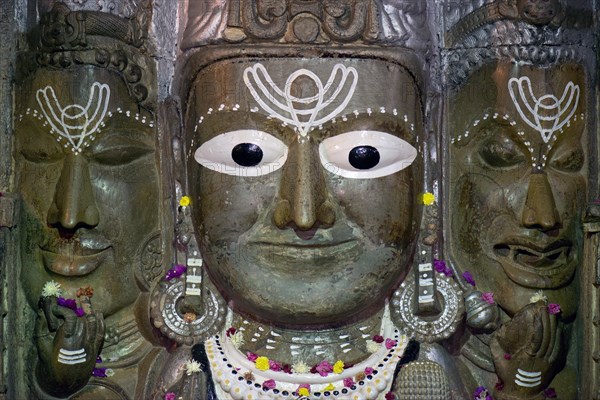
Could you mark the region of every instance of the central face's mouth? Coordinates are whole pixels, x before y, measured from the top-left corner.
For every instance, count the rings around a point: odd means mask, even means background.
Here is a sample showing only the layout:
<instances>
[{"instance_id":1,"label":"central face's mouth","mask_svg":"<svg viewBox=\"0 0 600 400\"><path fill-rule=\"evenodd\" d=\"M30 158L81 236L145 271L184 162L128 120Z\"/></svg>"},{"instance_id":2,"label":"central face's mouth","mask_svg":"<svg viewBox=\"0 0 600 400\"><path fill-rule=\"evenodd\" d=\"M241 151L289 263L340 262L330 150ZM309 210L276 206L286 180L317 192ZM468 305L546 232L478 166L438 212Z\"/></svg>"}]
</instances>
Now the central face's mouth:
<instances>
[{"instance_id":1,"label":"central face's mouth","mask_svg":"<svg viewBox=\"0 0 600 400\"><path fill-rule=\"evenodd\" d=\"M94 234L86 236L78 237L67 239L51 239L39 247L44 267L48 270L62 276L83 276L88 274L95 270L109 255L112 247L109 241L102 236Z\"/></svg>"},{"instance_id":2,"label":"central face's mouth","mask_svg":"<svg viewBox=\"0 0 600 400\"><path fill-rule=\"evenodd\" d=\"M576 263L574 262L573 243L567 239L557 240L546 245L541 245L522 238L514 238L505 242L494 245L493 250L496 257L500 262L510 279L526 287L541 288L552 288L560 286L568 282L574 273Z\"/></svg>"}]
</instances>

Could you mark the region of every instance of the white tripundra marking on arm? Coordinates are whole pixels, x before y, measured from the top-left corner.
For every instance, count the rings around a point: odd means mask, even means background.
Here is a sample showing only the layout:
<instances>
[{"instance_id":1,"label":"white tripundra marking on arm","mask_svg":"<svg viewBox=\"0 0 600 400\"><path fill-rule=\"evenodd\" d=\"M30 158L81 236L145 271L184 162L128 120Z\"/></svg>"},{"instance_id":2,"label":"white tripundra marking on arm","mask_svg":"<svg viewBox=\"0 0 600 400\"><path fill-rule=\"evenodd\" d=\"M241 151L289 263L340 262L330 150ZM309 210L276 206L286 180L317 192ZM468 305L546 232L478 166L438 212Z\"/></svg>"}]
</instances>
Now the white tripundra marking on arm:
<instances>
[{"instance_id":1,"label":"white tripundra marking on arm","mask_svg":"<svg viewBox=\"0 0 600 400\"><path fill-rule=\"evenodd\" d=\"M37 101L46 120L51 126L53 131L67 140L74 153L81 153L84 145L87 138L93 138L93 134L97 132L106 114L110 96L110 89L108 85L94 82L91 87L87 104L84 106L77 104L70 104L63 107L59 102L53 89L50 85L38 90L36 94Z\"/></svg>"},{"instance_id":2,"label":"white tripundra marking on arm","mask_svg":"<svg viewBox=\"0 0 600 400\"><path fill-rule=\"evenodd\" d=\"M521 369L517 369L517 373L514 381L518 386L525 387L535 387L541 385L542 373L540 372L533 372L525 371Z\"/></svg>"},{"instance_id":3,"label":"white tripundra marking on arm","mask_svg":"<svg viewBox=\"0 0 600 400\"><path fill-rule=\"evenodd\" d=\"M58 361L59 363L71 365L75 364L84 363L86 360L86 354L84 349L72 350L67 350L62 348L59 350Z\"/></svg>"},{"instance_id":4,"label":"white tripundra marking on arm","mask_svg":"<svg viewBox=\"0 0 600 400\"><path fill-rule=\"evenodd\" d=\"M566 84L561 98L559 100L555 95L547 94L538 98L534 95L529 77L522 77L520 78L511 78L508 82L508 87L511 98L521 118L530 126L539 132L545 144L547 143L555 132L567 125L577 109L580 93L580 87L571 81Z\"/></svg>"},{"instance_id":5,"label":"white tripundra marking on arm","mask_svg":"<svg viewBox=\"0 0 600 400\"><path fill-rule=\"evenodd\" d=\"M246 68L243 75L244 82L261 108L271 116L295 127L300 136L306 136L311 129L335 117L345 109L353 96L357 83L357 71L352 67L346 67L340 63L334 66L330 76L325 85L315 73L306 69L300 69L290 74L286 81L283 90L275 84L263 64L258 63L251 67ZM296 97L291 94L292 86L295 80L302 76L308 77L315 84L317 91L316 95L305 97ZM333 104L338 106L320 117L319 114ZM347 85L349 81L349 86L341 102L337 99ZM296 108L295 103L304 106L314 105L308 108Z\"/></svg>"}]
</instances>

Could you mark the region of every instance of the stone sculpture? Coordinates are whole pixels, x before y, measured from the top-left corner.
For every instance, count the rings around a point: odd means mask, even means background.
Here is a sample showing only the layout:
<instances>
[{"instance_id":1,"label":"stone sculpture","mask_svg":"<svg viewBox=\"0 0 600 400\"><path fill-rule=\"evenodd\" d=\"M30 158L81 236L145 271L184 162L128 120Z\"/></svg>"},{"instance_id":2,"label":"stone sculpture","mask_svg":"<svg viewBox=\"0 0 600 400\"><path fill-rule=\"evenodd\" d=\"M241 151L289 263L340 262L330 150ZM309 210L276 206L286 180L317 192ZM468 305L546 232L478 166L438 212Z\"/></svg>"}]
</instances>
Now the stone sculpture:
<instances>
[{"instance_id":1,"label":"stone sculpture","mask_svg":"<svg viewBox=\"0 0 600 400\"><path fill-rule=\"evenodd\" d=\"M22 266L20 284L28 304L37 315L30 354L32 395L66 397L77 392L76 398L116 398L143 397L144 383L136 388L136 375L143 379L157 354L148 340L149 322L144 316L147 307L144 294L163 271L159 208L160 182L156 159L156 132L153 65L135 46L140 46L141 19L128 20L97 12L73 12L59 3L43 18L38 31L32 35L32 51L23 55L18 91L15 137L16 178L23 204L20 217ZM108 379L93 379L105 375L107 371L115 375Z\"/></svg>"},{"instance_id":2,"label":"stone sculpture","mask_svg":"<svg viewBox=\"0 0 600 400\"><path fill-rule=\"evenodd\" d=\"M19 319L27 344L8 351L32 365L11 391L31 398L114 399L467 399L574 399L586 392L577 376L591 376L588 359L580 363L577 350L592 324L580 299L593 297L582 271L595 261L583 261L583 243L593 247L582 231L583 212L597 179L594 131L594 60L591 7L585 2L507 0L418 3L400 0L286 1L214 0L181 4L181 34L161 35L179 39L173 82L157 82L155 56L167 54L155 48L160 29L151 11L165 10L162 1L71 1L67 5L49 0L39 7L43 14L19 60L15 102L15 184L19 197L19 279L10 302L25 311ZM158 86L169 88L171 98L158 100Z\"/></svg>"}]
</instances>

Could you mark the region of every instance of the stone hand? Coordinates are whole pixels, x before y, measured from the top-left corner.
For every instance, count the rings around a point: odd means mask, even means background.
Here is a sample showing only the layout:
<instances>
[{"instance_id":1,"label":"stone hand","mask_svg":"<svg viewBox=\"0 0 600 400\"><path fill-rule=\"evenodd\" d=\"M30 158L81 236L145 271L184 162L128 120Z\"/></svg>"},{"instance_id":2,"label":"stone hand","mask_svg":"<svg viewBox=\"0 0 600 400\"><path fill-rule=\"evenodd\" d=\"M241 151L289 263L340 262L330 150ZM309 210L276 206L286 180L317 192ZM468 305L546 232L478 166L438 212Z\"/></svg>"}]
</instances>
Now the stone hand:
<instances>
[{"instance_id":1,"label":"stone hand","mask_svg":"<svg viewBox=\"0 0 600 400\"><path fill-rule=\"evenodd\" d=\"M542 302L536 302L526 306L516 313L512 320L505 323L494 335L490 345L497 374L504 384L503 390L496 391L495 398L502 399L532 399L543 398L543 393L558 372L563 368L564 362L563 333L555 315L549 313L546 305Z\"/></svg>"},{"instance_id":2,"label":"stone hand","mask_svg":"<svg viewBox=\"0 0 600 400\"><path fill-rule=\"evenodd\" d=\"M76 392L86 385L96 364L96 359L102 347L105 328L102 314L91 311L79 318L72 309L58 306L55 298L48 298L43 300L38 316L36 328L36 342L39 358L36 374L41 388L49 394L59 397L66 397Z\"/></svg>"}]
</instances>

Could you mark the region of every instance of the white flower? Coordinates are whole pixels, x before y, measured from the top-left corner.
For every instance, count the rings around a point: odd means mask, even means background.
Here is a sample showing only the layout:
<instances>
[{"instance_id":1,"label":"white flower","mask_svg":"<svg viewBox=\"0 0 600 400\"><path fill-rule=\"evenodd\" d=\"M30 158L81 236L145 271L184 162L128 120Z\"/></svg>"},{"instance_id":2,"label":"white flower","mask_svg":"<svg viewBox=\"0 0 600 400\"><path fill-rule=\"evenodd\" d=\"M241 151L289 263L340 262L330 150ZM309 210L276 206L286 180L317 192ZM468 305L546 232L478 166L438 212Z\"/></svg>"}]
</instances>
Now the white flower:
<instances>
[{"instance_id":1,"label":"white flower","mask_svg":"<svg viewBox=\"0 0 600 400\"><path fill-rule=\"evenodd\" d=\"M193 373L197 373L201 371L201 366L199 362L193 360L189 360L185 365L187 375L192 375Z\"/></svg>"},{"instance_id":2,"label":"white flower","mask_svg":"<svg viewBox=\"0 0 600 400\"><path fill-rule=\"evenodd\" d=\"M115 373L113 369L109 368L107 368L105 372L105 373L107 377L111 377L115 375Z\"/></svg>"},{"instance_id":3,"label":"white flower","mask_svg":"<svg viewBox=\"0 0 600 400\"><path fill-rule=\"evenodd\" d=\"M377 343L372 340L367 340L366 343L366 347L368 352L370 353L374 353L378 351L380 349L381 345Z\"/></svg>"},{"instance_id":4,"label":"white flower","mask_svg":"<svg viewBox=\"0 0 600 400\"><path fill-rule=\"evenodd\" d=\"M46 282L42 290L42 297L49 297L53 296L57 297L61 296L62 292L61 287L60 289L60 284L52 280L53 281L50 281Z\"/></svg>"},{"instance_id":5,"label":"white flower","mask_svg":"<svg viewBox=\"0 0 600 400\"><path fill-rule=\"evenodd\" d=\"M234 347L239 349L245 342L244 339L242 332L239 331L232 335L231 335L229 339L232 344Z\"/></svg>"},{"instance_id":6,"label":"white flower","mask_svg":"<svg viewBox=\"0 0 600 400\"><path fill-rule=\"evenodd\" d=\"M541 300L542 301L545 303L547 303L547 296L544 295L542 290L538 290L530 299L530 303L535 303Z\"/></svg>"},{"instance_id":7,"label":"white flower","mask_svg":"<svg viewBox=\"0 0 600 400\"><path fill-rule=\"evenodd\" d=\"M292 369L293 373L302 374L307 373L311 370L310 369L307 364L302 361L300 361L292 365Z\"/></svg>"}]
</instances>

